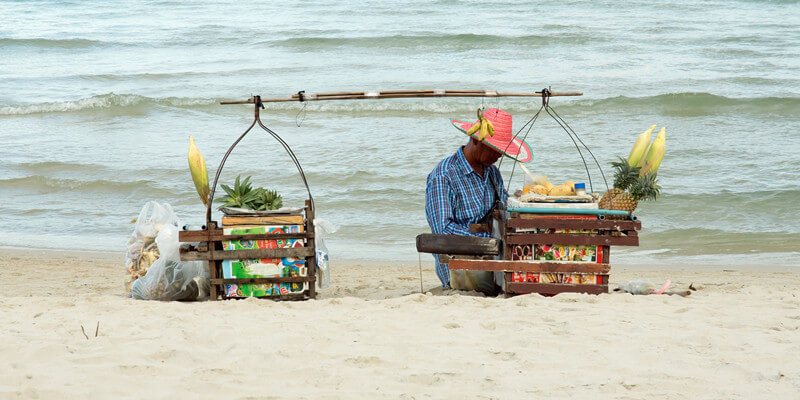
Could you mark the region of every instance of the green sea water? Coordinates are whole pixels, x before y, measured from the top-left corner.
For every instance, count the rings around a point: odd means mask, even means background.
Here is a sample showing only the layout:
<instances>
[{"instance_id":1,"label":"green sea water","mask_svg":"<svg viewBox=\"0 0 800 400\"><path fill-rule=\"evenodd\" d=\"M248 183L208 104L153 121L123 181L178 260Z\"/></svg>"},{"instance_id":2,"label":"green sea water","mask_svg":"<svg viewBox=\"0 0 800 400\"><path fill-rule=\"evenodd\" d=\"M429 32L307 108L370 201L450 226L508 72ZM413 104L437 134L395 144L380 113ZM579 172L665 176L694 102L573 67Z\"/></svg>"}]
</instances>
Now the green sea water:
<instances>
[{"instance_id":1,"label":"green sea water","mask_svg":"<svg viewBox=\"0 0 800 400\"><path fill-rule=\"evenodd\" d=\"M485 89L503 91L583 91L583 97L552 98L551 105L585 141L609 176L609 163L629 151L637 135L653 124L667 127L667 152L659 173L663 194L658 202L641 204L637 215L643 222L640 248L614 249L614 263L688 263L800 265L800 19L800 3L785 1L710 1L630 2L590 1L496 2L443 1L250 3L234 1L180 2L44 1L0 1L0 242L0 246L12 246L124 251L134 218L148 199L170 203L187 224L202 224L205 213L191 183L186 158L189 134L195 137L212 174L227 148L253 120L250 106L218 105L222 100L243 100L253 94L284 98L300 90L315 92L412 89ZM417 261L413 237L428 230L424 212L425 178L438 161L454 152L466 139L448 123L451 117L471 119L477 107L499 107L511 112L518 128L538 111L541 100L520 98L450 98L267 104L262 120L290 143L305 171L320 216L340 227L327 241L332 258ZM286 205L301 205L307 194L290 158L265 132L252 132L230 157L220 179L230 184L237 174L252 175L254 183L279 190ZM555 181L587 181L586 171L570 139L552 119L540 118L527 138L535 157L526 167ZM523 181L506 161L500 167L512 192ZM598 169L591 168L594 190L606 190Z\"/></svg>"}]
</instances>

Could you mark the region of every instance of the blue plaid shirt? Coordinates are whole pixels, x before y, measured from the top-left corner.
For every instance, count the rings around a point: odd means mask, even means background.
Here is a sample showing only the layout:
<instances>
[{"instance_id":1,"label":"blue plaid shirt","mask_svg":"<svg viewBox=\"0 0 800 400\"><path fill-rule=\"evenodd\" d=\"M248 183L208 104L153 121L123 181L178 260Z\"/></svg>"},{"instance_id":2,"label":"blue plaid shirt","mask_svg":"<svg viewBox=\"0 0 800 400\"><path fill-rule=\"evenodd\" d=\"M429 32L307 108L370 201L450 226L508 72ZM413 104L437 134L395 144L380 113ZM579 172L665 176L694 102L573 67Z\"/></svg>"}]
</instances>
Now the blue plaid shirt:
<instances>
[{"instance_id":1,"label":"blue plaid shirt","mask_svg":"<svg viewBox=\"0 0 800 400\"><path fill-rule=\"evenodd\" d=\"M427 177L426 200L426 211L427 219L433 234L452 234L459 235L489 237L488 233L471 233L468 225L478 222L491 208L495 199L498 198L504 205L508 196L503 186L503 181L499 169L493 165L484 169L484 177L479 176L468 163L463 153L462 147L456 153L442 160ZM436 272L444 288L450 283L449 265L439 263L439 256L435 254ZM492 194L495 189L497 194Z\"/></svg>"}]
</instances>

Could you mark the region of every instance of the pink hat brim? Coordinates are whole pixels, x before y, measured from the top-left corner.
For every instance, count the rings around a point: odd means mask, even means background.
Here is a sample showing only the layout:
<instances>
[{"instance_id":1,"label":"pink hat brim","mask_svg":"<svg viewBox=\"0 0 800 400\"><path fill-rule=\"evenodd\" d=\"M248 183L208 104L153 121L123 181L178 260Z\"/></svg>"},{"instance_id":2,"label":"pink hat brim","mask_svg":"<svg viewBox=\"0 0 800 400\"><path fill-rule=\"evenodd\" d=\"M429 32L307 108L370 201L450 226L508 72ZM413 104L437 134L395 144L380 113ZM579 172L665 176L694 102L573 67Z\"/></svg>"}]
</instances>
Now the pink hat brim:
<instances>
[{"instance_id":1,"label":"pink hat brim","mask_svg":"<svg viewBox=\"0 0 800 400\"><path fill-rule=\"evenodd\" d=\"M512 140L508 142L502 140L498 140L495 136L487 136L482 142L504 155L519 162L529 162L534 158L530 147L525 141L520 138L512 136ZM476 122L466 122L455 119L451 119L451 123L465 134ZM478 133L472 133L471 137L478 139Z\"/></svg>"}]
</instances>

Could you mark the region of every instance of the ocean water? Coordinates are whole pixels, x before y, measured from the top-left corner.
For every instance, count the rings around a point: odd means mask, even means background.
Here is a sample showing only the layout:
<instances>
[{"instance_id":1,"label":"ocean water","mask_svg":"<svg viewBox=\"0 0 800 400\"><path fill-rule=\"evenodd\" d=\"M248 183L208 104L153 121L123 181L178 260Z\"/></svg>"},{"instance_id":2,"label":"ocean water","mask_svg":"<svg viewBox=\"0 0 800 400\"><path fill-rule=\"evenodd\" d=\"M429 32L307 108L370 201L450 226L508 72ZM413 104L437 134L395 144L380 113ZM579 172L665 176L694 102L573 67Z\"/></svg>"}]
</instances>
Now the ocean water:
<instances>
[{"instance_id":1,"label":"ocean water","mask_svg":"<svg viewBox=\"0 0 800 400\"><path fill-rule=\"evenodd\" d=\"M0 246L124 251L136 214L149 199L170 203L187 224L202 224L205 213L191 182L186 157L189 134L195 137L213 175L226 149L253 120L251 105L218 105L222 100L244 100L250 96L287 97L300 90L314 92L410 89L485 89L503 91L583 91L585 96L552 98L551 104L589 146L609 177L609 162L627 154L637 135L654 123L667 128L667 152L659 173L663 194L657 202L642 203L637 214L643 222L640 248L614 248L613 263L800 265L800 3L793 1L636 1L624 3L603 1L478 2L466 1L303 1L294 3L222 1L189 2L5 1L0 3L0 210ZM425 178L433 166L467 140L449 124L449 117L472 118L478 106L499 107L511 112L518 128L535 114L542 102L534 98L436 99L271 103L262 112L263 121L291 145L305 170L319 216L340 227L327 241L332 258L415 261L414 237L428 230L424 212ZM232 152L220 179L229 185L238 174L283 193L285 205L302 205L306 191L289 157L266 132L254 131ZM586 181L586 171L571 141L552 118L538 119L528 138L535 155L528 169L548 175L553 182ZM500 166L511 191L522 186L521 174L507 161ZM590 170L596 191L606 190L596 166Z\"/></svg>"}]
</instances>

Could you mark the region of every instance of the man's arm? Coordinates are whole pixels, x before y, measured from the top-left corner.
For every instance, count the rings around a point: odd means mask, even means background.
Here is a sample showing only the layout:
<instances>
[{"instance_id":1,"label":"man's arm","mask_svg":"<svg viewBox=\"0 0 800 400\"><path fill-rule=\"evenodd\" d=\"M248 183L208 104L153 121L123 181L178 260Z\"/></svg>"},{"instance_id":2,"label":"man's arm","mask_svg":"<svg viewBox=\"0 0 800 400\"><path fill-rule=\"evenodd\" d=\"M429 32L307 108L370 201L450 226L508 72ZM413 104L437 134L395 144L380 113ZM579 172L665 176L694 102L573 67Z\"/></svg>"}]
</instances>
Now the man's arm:
<instances>
[{"instance_id":1,"label":"man's arm","mask_svg":"<svg viewBox=\"0 0 800 400\"><path fill-rule=\"evenodd\" d=\"M426 193L426 213L428 222L431 227L432 234L450 234L471 236L476 234L469 232L469 227L465 227L454 222L453 217L455 197L455 193L451 185L445 177L437 176L428 178Z\"/></svg>"}]
</instances>

